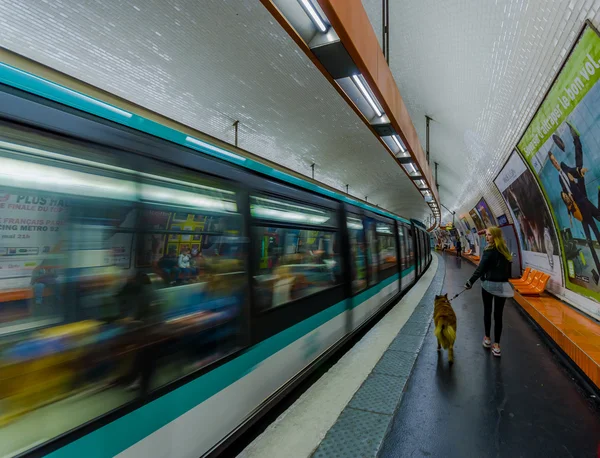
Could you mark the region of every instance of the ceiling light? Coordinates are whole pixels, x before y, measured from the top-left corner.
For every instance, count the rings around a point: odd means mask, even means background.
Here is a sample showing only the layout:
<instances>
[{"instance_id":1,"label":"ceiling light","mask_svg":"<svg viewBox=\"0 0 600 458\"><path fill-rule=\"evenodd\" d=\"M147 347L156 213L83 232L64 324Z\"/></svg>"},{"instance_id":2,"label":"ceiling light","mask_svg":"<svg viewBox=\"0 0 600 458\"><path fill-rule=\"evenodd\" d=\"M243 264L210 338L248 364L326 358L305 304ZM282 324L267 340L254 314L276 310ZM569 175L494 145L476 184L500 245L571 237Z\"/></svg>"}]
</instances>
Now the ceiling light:
<instances>
[{"instance_id":1,"label":"ceiling light","mask_svg":"<svg viewBox=\"0 0 600 458\"><path fill-rule=\"evenodd\" d=\"M412 175L417 175L418 173L417 169L416 168L412 162L410 162L406 164L403 164L403 166L408 173Z\"/></svg>"},{"instance_id":2,"label":"ceiling light","mask_svg":"<svg viewBox=\"0 0 600 458\"><path fill-rule=\"evenodd\" d=\"M406 153L406 150L403 145L399 139L397 135L392 135L392 138L396 144L399 148L401 153Z\"/></svg>"},{"instance_id":3,"label":"ceiling light","mask_svg":"<svg viewBox=\"0 0 600 458\"><path fill-rule=\"evenodd\" d=\"M424 180L420 179L418 180L415 181L415 182L419 188L427 188L427 185Z\"/></svg>"},{"instance_id":4,"label":"ceiling light","mask_svg":"<svg viewBox=\"0 0 600 458\"><path fill-rule=\"evenodd\" d=\"M80 196L108 198L124 200L137 200L137 184L132 179L121 179L42 164L31 163L9 158L0 158L0 180L4 186L41 191L56 192ZM28 173L23 173L26 169Z\"/></svg>"},{"instance_id":5,"label":"ceiling light","mask_svg":"<svg viewBox=\"0 0 600 458\"><path fill-rule=\"evenodd\" d=\"M352 75L352 79L363 96L367 101L378 117L382 117L382 112L379 108L373 97L368 90L365 82L363 82L363 77L360 75Z\"/></svg>"},{"instance_id":6,"label":"ceiling light","mask_svg":"<svg viewBox=\"0 0 600 458\"><path fill-rule=\"evenodd\" d=\"M304 10L310 18L313 23L319 31L323 33L327 32L328 28L327 24L323 21L320 15L310 0L298 0Z\"/></svg>"}]
</instances>

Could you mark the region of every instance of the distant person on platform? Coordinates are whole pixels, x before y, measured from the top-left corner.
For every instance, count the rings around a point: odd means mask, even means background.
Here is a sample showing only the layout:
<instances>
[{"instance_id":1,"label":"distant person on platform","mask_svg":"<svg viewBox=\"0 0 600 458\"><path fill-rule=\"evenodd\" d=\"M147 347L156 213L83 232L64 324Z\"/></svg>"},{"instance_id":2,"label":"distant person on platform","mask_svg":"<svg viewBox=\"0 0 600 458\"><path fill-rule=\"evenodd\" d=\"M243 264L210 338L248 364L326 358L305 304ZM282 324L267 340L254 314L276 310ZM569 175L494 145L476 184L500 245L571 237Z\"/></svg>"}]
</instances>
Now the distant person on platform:
<instances>
[{"instance_id":1,"label":"distant person on platform","mask_svg":"<svg viewBox=\"0 0 600 458\"><path fill-rule=\"evenodd\" d=\"M462 244L460 238L457 238L456 247L457 257L461 257L462 251Z\"/></svg>"}]
</instances>

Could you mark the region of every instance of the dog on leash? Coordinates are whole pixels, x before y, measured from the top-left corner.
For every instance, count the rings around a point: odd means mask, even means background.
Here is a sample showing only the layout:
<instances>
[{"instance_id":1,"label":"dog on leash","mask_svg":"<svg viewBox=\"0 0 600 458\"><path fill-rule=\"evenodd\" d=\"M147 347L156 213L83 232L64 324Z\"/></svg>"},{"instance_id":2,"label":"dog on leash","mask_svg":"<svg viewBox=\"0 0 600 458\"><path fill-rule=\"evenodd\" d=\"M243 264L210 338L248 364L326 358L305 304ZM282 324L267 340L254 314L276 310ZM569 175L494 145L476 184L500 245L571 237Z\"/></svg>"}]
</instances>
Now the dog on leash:
<instances>
[{"instance_id":1,"label":"dog on leash","mask_svg":"<svg viewBox=\"0 0 600 458\"><path fill-rule=\"evenodd\" d=\"M453 364L454 360L453 348L456 338L457 321L455 313L452 308L447 294L443 295L436 295L434 302L434 322L435 328L434 335L436 336L438 344L438 351L443 348L448 350L448 360L450 364Z\"/></svg>"}]
</instances>

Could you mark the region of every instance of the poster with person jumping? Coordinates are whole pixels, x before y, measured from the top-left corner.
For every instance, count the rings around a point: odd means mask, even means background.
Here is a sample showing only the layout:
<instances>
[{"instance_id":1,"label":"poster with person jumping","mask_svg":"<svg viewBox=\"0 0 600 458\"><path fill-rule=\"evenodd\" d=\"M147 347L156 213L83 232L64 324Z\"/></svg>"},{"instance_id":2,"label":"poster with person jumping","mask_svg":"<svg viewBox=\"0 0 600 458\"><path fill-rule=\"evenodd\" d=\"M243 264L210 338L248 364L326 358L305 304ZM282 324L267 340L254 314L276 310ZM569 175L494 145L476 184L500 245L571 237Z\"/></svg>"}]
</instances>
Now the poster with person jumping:
<instances>
[{"instance_id":1,"label":"poster with person jumping","mask_svg":"<svg viewBox=\"0 0 600 458\"><path fill-rule=\"evenodd\" d=\"M470 216L473 221L475 227L477 231L478 232L479 232L485 229L485 226L482 221L476 209L477 208L473 208L469 213Z\"/></svg>"},{"instance_id":2,"label":"poster with person jumping","mask_svg":"<svg viewBox=\"0 0 600 458\"><path fill-rule=\"evenodd\" d=\"M519 143L518 148L531 165L549 204L559 236L566 273L566 288L600 301L600 186L600 83L600 37L590 25L586 25L563 67Z\"/></svg>"},{"instance_id":3,"label":"poster with person jumping","mask_svg":"<svg viewBox=\"0 0 600 458\"><path fill-rule=\"evenodd\" d=\"M483 225L487 228L497 226L496 220L487 203L483 197L476 206L476 209L481 218Z\"/></svg>"},{"instance_id":4,"label":"poster with person jumping","mask_svg":"<svg viewBox=\"0 0 600 458\"><path fill-rule=\"evenodd\" d=\"M562 286L562 272L561 268L559 246L552 222L552 218L545 203L534 176L518 153L514 151L495 180L495 184L503 197L511 214L520 244L523 267L528 267L551 274L552 286Z\"/></svg>"}]
</instances>

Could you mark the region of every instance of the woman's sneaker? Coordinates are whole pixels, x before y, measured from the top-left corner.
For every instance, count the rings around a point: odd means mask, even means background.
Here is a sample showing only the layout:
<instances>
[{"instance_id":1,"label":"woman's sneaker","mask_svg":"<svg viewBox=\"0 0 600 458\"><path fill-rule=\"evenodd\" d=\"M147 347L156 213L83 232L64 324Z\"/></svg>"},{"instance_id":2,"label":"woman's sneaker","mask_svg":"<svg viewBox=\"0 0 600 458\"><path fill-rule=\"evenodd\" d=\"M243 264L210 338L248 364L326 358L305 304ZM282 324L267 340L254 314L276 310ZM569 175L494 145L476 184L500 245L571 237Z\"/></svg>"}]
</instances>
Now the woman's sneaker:
<instances>
[{"instance_id":1,"label":"woman's sneaker","mask_svg":"<svg viewBox=\"0 0 600 458\"><path fill-rule=\"evenodd\" d=\"M501 356L501 352L500 348L498 343L494 344L492 348L492 352L493 356L499 357Z\"/></svg>"},{"instance_id":2,"label":"woman's sneaker","mask_svg":"<svg viewBox=\"0 0 600 458\"><path fill-rule=\"evenodd\" d=\"M490 348L491 346L491 339L488 337L484 337L482 344L484 348Z\"/></svg>"}]
</instances>

